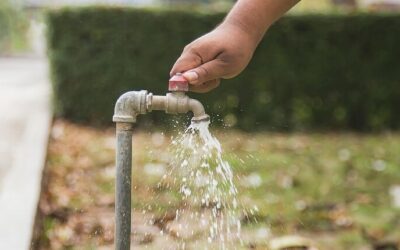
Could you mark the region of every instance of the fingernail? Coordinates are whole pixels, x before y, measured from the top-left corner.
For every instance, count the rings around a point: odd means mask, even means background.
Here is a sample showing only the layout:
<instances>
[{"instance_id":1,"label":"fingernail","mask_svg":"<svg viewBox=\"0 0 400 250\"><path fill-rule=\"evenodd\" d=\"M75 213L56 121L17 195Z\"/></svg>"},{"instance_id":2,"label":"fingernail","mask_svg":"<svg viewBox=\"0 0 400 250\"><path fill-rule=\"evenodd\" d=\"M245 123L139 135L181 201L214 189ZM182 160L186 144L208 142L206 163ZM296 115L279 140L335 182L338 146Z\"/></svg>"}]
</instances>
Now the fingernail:
<instances>
[{"instance_id":1,"label":"fingernail","mask_svg":"<svg viewBox=\"0 0 400 250\"><path fill-rule=\"evenodd\" d=\"M189 72L185 72L183 75L188 81L192 83L193 82L197 81L199 77L197 73L194 71L187 71Z\"/></svg>"}]
</instances>

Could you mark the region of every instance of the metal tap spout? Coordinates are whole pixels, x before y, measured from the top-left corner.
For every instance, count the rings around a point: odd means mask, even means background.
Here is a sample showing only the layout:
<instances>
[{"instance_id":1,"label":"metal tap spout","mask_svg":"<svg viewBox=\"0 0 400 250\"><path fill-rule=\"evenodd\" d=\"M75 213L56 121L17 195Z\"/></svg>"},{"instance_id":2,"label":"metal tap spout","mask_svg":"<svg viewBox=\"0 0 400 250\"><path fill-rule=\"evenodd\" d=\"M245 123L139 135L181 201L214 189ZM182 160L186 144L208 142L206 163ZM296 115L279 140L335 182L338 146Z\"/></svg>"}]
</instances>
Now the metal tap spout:
<instances>
[{"instance_id":1,"label":"metal tap spout","mask_svg":"<svg viewBox=\"0 0 400 250\"><path fill-rule=\"evenodd\" d=\"M169 114L175 114L186 113L190 111L193 113L192 121L198 122L201 121L209 120L209 116L205 112L203 105L198 100L190 98L183 92L173 92L168 94L165 96L161 96L149 94L147 97L147 111L158 110L162 110Z\"/></svg>"}]
</instances>

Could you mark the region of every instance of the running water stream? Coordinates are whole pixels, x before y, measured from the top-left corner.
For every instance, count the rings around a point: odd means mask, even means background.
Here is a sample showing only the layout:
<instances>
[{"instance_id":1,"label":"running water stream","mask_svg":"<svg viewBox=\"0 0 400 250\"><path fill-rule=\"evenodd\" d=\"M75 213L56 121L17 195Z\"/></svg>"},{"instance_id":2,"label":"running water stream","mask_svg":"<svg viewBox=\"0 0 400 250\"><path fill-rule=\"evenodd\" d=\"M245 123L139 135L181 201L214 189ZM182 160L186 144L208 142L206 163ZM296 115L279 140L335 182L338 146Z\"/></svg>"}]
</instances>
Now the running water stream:
<instances>
[{"instance_id":1,"label":"running water stream","mask_svg":"<svg viewBox=\"0 0 400 250\"><path fill-rule=\"evenodd\" d=\"M207 241L222 250L229 249L234 249L240 239L241 224L237 210L238 210L237 189L234 183L234 176L231 167L227 161L223 158L221 145L217 138L212 135L209 130L209 121L205 122L192 123L184 132L172 140L172 152L173 158L171 164L170 172L162 178L165 178L173 176L175 184L180 187L180 195L182 200L183 206L176 211L175 220L183 223L179 225L184 230L189 230L189 233L195 234L190 228L191 223L199 224L206 228ZM181 242L181 248L185 249L185 242ZM190 215L180 219L183 214Z\"/></svg>"}]
</instances>

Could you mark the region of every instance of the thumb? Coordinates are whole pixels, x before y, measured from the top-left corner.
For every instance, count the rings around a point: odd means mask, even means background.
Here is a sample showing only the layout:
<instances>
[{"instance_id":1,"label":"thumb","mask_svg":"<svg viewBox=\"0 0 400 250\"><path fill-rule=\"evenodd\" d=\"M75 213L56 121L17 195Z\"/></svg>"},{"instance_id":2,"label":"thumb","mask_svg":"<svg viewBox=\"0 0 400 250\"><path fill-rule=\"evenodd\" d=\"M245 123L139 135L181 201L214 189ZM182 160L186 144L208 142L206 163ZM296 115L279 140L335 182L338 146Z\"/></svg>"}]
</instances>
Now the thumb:
<instances>
[{"instance_id":1,"label":"thumb","mask_svg":"<svg viewBox=\"0 0 400 250\"><path fill-rule=\"evenodd\" d=\"M213 80L223 78L226 73L225 66L225 64L221 61L217 59L213 60L203 64L196 68L190 70L183 73L183 75L191 84L196 85Z\"/></svg>"}]
</instances>

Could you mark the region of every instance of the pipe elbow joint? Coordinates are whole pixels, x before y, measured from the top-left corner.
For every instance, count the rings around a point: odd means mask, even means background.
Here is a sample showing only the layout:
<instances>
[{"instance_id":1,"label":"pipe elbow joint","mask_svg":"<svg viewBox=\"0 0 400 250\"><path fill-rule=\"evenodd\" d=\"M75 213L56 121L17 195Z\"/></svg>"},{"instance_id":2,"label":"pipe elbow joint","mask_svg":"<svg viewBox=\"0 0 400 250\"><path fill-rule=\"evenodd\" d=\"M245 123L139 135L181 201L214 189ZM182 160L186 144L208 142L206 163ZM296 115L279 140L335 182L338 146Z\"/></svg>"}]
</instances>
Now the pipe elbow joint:
<instances>
[{"instance_id":1,"label":"pipe elbow joint","mask_svg":"<svg viewBox=\"0 0 400 250\"><path fill-rule=\"evenodd\" d=\"M145 89L140 91L133 91L127 92L120 96L117 101L114 110L113 121L116 122L135 123L137 115L142 114L146 114L147 110L146 104L147 92Z\"/></svg>"}]
</instances>

